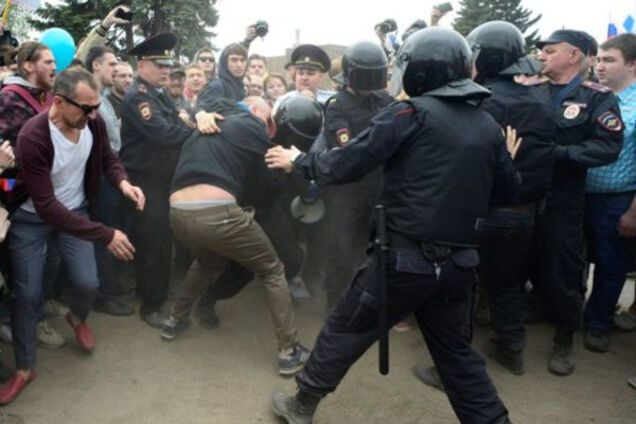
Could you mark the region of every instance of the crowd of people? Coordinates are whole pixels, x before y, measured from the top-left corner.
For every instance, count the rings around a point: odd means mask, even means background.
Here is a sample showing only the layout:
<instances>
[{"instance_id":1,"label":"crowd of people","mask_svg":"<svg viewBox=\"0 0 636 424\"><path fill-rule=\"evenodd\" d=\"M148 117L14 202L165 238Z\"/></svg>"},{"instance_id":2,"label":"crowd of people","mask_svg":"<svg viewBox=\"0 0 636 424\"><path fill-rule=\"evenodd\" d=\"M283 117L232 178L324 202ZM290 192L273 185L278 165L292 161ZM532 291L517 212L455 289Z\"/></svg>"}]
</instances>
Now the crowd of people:
<instances>
[{"instance_id":1,"label":"crowd of people","mask_svg":"<svg viewBox=\"0 0 636 424\"><path fill-rule=\"evenodd\" d=\"M266 57L248 52L258 28L249 25L245 39L225 46L220 53L202 46L191 59L172 56L178 37L168 32L151 36L128 51L128 63L105 43L111 27L130 23L118 16L119 5L79 43L75 62L59 72L51 49L38 42L9 43L2 65L0 100L0 171L3 205L11 225L0 247L0 268L10 294L0 305L0 338L13 345L16 371L1 367L0 405L10 404L35 377L37 347L58 348L67 343L46 317L65 316L80 349L90 354L97 344L88 319L91 310L115 316L133 315L136 307L124 297L133 289L138 297L140 317L166 341L174 340L190 326L192 312L205 328L219 325L215 302L232 298L253 280L263 285L274 328L279 374L297 377L297 394L272 393L272 411L291 423L310 423L321 398L334 391L353 363L390 327L405 331L416 318L435 365L416 364L413 373L423 382L444 391L462 423L509 423L509 415L486 371L485 362L471 345L473 321L490 326L495 360L514 375L524 374L525 324L544 320L554 326L554 345L547 362L550 373L566 377L576 370L573 335L582 329L585 349L607 353L613 329L636 330L636 300L627 311L616 310L627 274L634 270L636 219L636 34L622 34L599 44L585 31L560 29L538 43L529 55L521 31L508 22L494 21L480 25L465 38L452 30L435 27L445 13L434 7L429 27L420 19L405 31L399 45L384 22L375 27L379 40L354 43L337 59L315 44L295 46L283 74L269 69ZM320 292L326 293L326 321L311 350L301 344L293 301ZM590 263L594 263L591 295L585 300ZM373 214L378 203L387 214L384 220ZM174 298L168 302L172 278L177 282ZM472 310L477 286L480 309Z\"/></svg>"}]
</instances>

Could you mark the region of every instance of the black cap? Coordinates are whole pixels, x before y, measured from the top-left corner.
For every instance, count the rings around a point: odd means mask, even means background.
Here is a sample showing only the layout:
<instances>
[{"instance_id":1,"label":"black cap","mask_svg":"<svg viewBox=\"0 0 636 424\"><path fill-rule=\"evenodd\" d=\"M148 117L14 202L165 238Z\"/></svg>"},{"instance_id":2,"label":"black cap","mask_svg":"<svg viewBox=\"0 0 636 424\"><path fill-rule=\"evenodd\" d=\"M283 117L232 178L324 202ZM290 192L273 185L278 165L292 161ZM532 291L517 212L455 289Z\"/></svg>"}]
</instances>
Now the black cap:
<instances>
[{"instance_id":1,"label":"black cap","mask_svg":"<svg viewBox=\"0 0 636 424\"><path fill-rule=\"evenodd\" d=\"M558 30L552 33L548 39L542 40L536 43L536 46L541 50L545 45L554 44L565 42L581 50L583 54L588 55L593 52L593 41L595 45L595 40L588 34L582 31L574 30L567 30Z\"/></svg>"},{"instance_id":2,"label":"black cap","mask_svg":"<svg viewBox=\"0 0 636 424\"><path fill-rule=\"evenodd\" d=\"M595 38L590 35L590 34L586 32L581 32L588 38L589 44L589 49L588 56L597 56L598 54L598 43Z\"/></svg>"},{"instance_id":3,"label":"black cap","mask_svg":"<svg viewBox=\"0 0 636 424\"><path fill-rule=\"evenodd\" d=\"M151 60L159 64L172 66L174 57L172 50L176 45L178 41L177 37L174 33L166 32L149 38L139 44L129 51L129 55L136 56L138 60Z\"/></svg>"},{"instance_id":4,"label":"black cap","mask_svg":"<svg viewBox=\"0 0 636 424\"><path fill-rule=\"evenodd\" d=\"M307 68L319 70L321 72L328 72L331 66L331 60L325 51L321 48L315 45L309 44L305 44L297 47L291 52L291 62L298 68Z\"/></svg>"}]
</instances>

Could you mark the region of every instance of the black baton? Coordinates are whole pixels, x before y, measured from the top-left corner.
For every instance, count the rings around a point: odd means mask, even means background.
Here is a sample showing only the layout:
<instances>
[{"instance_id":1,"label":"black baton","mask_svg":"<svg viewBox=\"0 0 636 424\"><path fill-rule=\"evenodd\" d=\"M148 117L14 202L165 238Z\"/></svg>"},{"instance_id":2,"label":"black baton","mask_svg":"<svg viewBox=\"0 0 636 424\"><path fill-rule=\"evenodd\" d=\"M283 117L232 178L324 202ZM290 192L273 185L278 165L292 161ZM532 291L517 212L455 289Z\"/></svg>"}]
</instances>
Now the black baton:
<instances>
[{"instance_id":1,"label":"black baton","mask_svg":"<svg viewBox=\"0 0 636 424\"><path fill-rule=\"evenodd\" d=\"M378 205L375 207L376 217L376 228L375 251L378 267L377 278L379 302L378 310L379 354L379 372L383 375L387 375L389 371L389 335L387 305L387 284L386 280L387 276L387 256L389 248L387 237L386 224L386 212L383 205Z\"/></svg>"}]
</instances>

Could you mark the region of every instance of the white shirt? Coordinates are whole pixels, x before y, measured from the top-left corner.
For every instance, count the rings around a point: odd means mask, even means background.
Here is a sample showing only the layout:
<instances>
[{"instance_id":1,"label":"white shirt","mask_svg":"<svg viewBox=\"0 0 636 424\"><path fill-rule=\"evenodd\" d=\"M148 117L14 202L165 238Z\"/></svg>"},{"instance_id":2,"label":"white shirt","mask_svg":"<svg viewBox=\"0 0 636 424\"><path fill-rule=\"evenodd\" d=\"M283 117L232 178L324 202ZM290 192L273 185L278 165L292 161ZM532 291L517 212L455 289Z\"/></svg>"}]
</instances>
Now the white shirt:
<instances>
[{"instance_id":1,"label":"white shirt","mask_svg":"<svg viewBox=\"0 0 636 424\"><path fill-rule=\"evenodd\" d=\"M93 136L88 126L81 130L78 142L74 143L65 137L62 133L50 120L49 125L54 152L54 160L50 175L56 199L66 207L71 210L79 208L85 201L84 183L86 166L93 143ZM20 208L35 213L35 209L30 197Z\"/></svg>"}]
</instances>

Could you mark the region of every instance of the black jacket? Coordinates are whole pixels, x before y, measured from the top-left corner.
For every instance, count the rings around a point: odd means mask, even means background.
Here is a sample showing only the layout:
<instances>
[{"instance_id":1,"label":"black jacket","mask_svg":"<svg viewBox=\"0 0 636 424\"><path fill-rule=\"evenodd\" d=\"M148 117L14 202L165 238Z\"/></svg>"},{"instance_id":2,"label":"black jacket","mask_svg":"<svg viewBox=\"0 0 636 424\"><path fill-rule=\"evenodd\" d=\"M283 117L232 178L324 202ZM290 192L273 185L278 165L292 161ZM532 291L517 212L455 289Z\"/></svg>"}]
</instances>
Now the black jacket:
<instances>
[{"instance_id":1,"label":"black jacket","mask_svg":"<svg viewBox=\"0 0 636 424\"><path fill-rule=\"evenodd\" d=\"M384 181L381 199L386 208L388 230L419 241L459 246L477 246L478 235L475 229L478 220L487 214L492 190L501 190L503 198L514 200L519 184L519 179L508 154L499 126L490 116L462 98L437 98L430 96L420 96L405 102L397 102L384 109L373 118L370 126L342 148L320 153L301 154L294 163L307 178L316 180L318 184L333 184L350 182L358 179L383 163Z\"/></svg>"},{"instance_id":2,"label":"black jacket","mask_svg":"<svg viewBox=\"0 0 636 424\"><path fill-rule=\"evenodd\" d=\"M490 114L504 130L508 125L517 130L517 137L522 137L522 143L514 161L515 167L522 176L522 184L519 196L519 203L524 204L541 200L545 195L550 185L554 169L556 140L556 126L553 116L548 96L534 87L524 86L516 83L511 79L500 77L485 82L484 85L491 90L492 96L482 102L481 108ZM502 199L496 199L492 200L494 206L501 206L505 204Z\"/></svg>"},{"instance_id":3,"label":"black jacket","mask_svg":"<svg viewBox=\"0 0 636 424\"><path fill-rule=\"evenodd\" d=\"M216 110L226 118L219 122L221 133L210 135L196 133L187 140L183 147L172 185L172 192L195 184L210 184L221 188L233 194L241 204L252 203L243 197L247 185L252 189L258 187L265 188L285 182L285 177L282 172L269 170L264 162L264 154L271 145L269 141L266 128L263 122L233 102L222 98L213 104Z\"/></svg>"},{"instance_id":4,"label":"black jacket","mask_svg":"<svg viewBox=\"0 0 636 424\"><path fill-rule=\"evenodd\" d=\"M142 79L139 76L126 95L121 106L121 116L122 126L121 131L122 145L119 155L131 179L136 182L143 181L169 184L173 175L179 156L180 149L185 141L193 132L179 117L175 105L165 92L157 89Z\"/></svg>"},{"instance_id":5,"label":"black jacket","mask_svg":"<svg viewBox=\"0 0 636 424\"><path fill-rule=\"evenodd\" d=\"M623 125L620 116L620 111L615 98L610 89L594 82L584 81L571 90L558 104L553 104L553 112L557 127L556 167L552 186L560 192L575 194L580 198L584 193L587 168L604 165L614 162L618 157L622 147ZM551 84L545 84L538 88L554 99L563 87Z\"/></svg>"},{"instance_id":6,"label":"black jacket","mask_svg":"<svg viewBox=\"0 0 636 424\"><path fill-rule=\"evenodd\" d=\"M202 110L208 112L219 112L213 109L213 105L215 101L221 98L237 101L243 100L246 95L242 77L238 78L231 73L228 68L228 45L221 54L219 61L218 78L209 83L197 99L196 111Z\"/></svg>"},{"instance_id":7,"label":"black jacket","mask_svg":"<svg viewBox=\"0 0 636 424\"><path fill-rule=\"evenodd\" d=\"M366 96L356 96L342 89L327 102L325 113L325 126L324 130L328 148L334 148L339 147L355 137L361 132L368 127L374 115L380 110L390 104L394 100L384 91L378 91ZM378 168L365 176L358 181L353 183L329 187L324 190L325 197L328 206L337 208L370 207L376 202L380 187L382 171Z\"/></svg>"}]
</instances>

